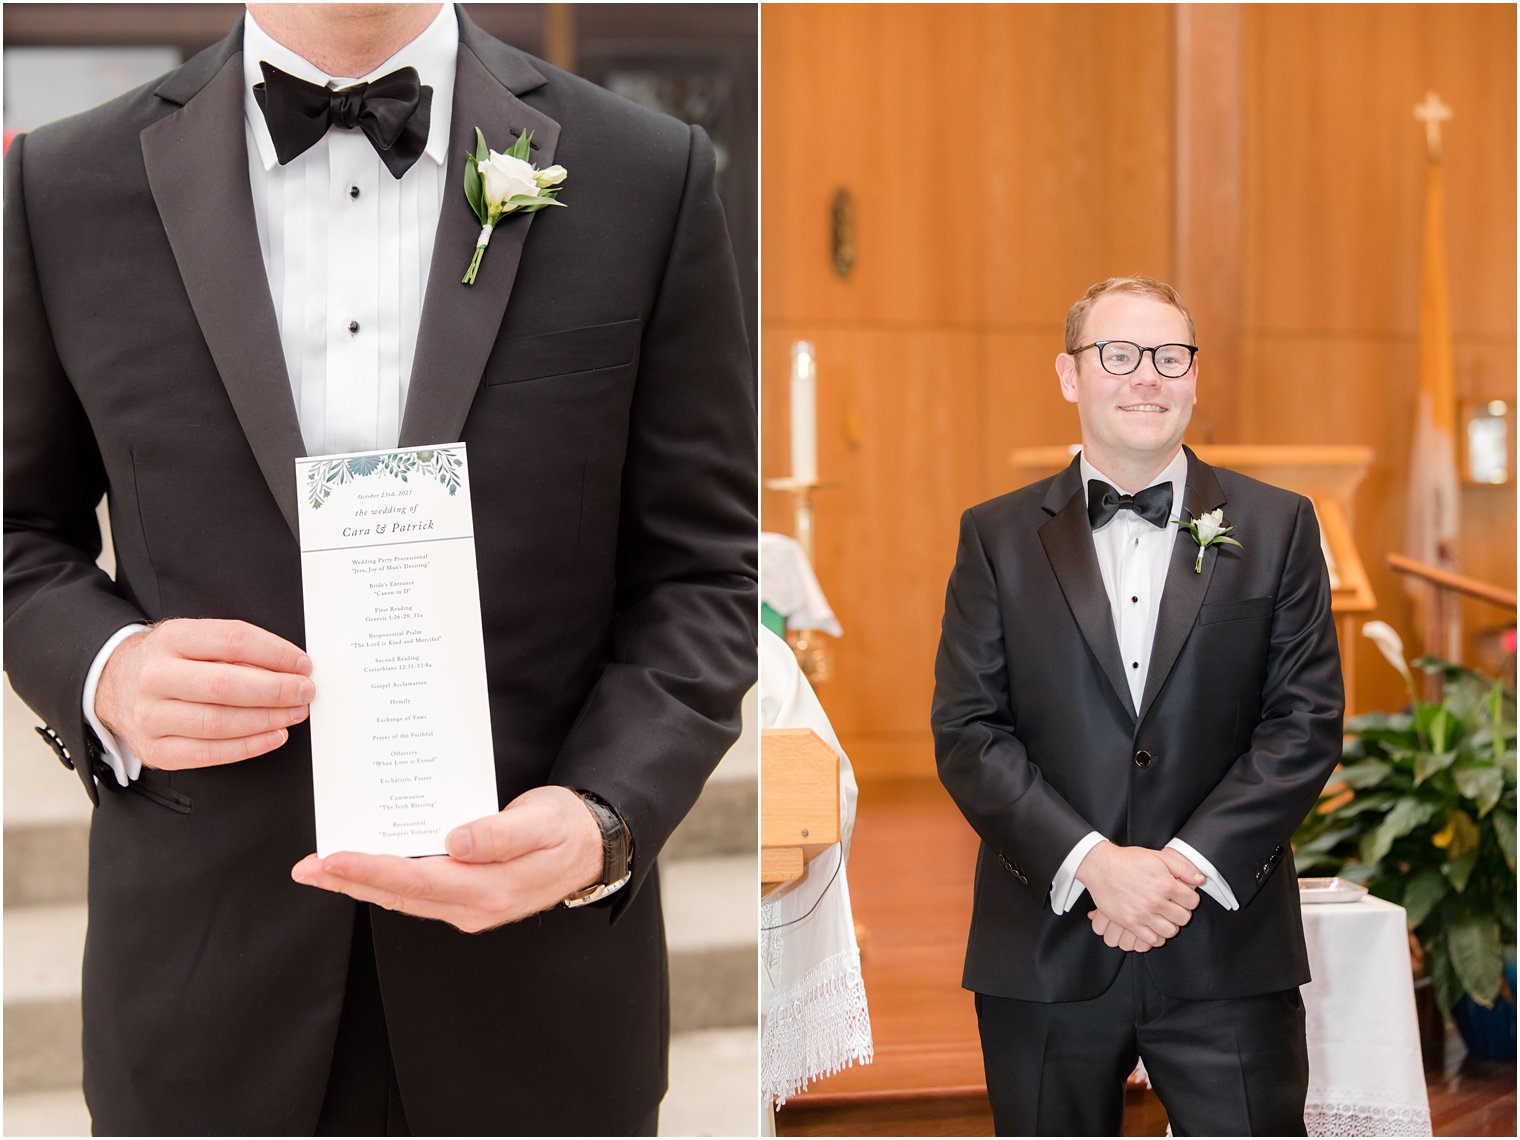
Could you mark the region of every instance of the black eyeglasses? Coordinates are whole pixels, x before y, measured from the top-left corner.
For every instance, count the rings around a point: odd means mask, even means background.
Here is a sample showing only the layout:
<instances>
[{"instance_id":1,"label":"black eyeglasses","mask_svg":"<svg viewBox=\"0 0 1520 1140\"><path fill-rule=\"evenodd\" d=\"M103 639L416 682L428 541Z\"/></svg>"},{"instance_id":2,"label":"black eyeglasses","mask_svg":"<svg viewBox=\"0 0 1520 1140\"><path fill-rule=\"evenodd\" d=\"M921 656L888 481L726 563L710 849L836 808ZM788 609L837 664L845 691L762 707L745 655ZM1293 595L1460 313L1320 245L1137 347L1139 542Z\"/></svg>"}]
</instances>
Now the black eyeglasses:
<instances>
[{"instance_id":1,"label":"black eyeglasses","mask_svg":"<svg viewBox=\"0 0 1520 1140\"><path fill-rule=\"evenodd\" d=\"M1092 343L1073 350L1072 356L1091 348L1098 348L1101 365L1108 373L1119 376L1129 375L1137 370L1146 352L1151 353L1154 368L1159 375L1169 378L1179 378L1187 374L1192 365L1198 346L1182 344L1170 344L1153 347L1144 347L1128 341L1110 340Z\"/></svg>"}]
</instances>

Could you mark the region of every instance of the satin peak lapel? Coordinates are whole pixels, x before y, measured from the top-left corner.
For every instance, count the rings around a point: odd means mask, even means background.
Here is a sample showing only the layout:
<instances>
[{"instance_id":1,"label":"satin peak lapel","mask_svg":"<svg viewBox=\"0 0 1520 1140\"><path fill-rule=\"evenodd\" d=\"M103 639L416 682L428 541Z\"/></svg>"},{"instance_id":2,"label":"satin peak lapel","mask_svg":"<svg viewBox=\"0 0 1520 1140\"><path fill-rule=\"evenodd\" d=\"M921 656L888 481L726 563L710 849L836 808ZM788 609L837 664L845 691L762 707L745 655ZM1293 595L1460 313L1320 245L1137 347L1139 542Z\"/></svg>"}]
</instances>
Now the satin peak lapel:
<instances>
[{"instance_id":1,"label":"satin peak lapel","mask_svg":"<svg viewBox=\"0 0 1520 1140\"><path fill-rule=\"evenodd\" d=\"M1054 516L1038 529L1049 562L1080 630L1121 704L1133 718L1135 711L1112 619L1110 606L1097 561L1076 459L1070 467L1056 477L1042 506Z\"/></svg>"},{"instance_id":2,"label":"satin peak lapel","mask_svg":"<svg viewBox=\"0 0 1520 1140\"><path fill-rule=\"evenodd\" d=\"M531 163L540 167L552 166L560 125L513 94L546 82L521 56L486 38L461 15L461 36L443 202L430 269L400 440L402 447L458 441L506 311L525 245L538 213L507 217L495 227L473 286L461 284L481 228L462 191L465 156L474 150L477 125L493 150L504 151L522 130L532 131ZM491 61L490 68L477 53L477 46Z\"/></svg>"},{"instance_id":3,"label":"satin peak lapel","mask_svg":"<svg viewBox=\"0 0 1520 1140\"><path fill-rule=\"evenodd\" d=\"M187 96L181 108L142 131L140 138L149 184L195 316L255 459L293 534L297 534L298 496L293 461L305 453L256 227L248 175L244 120L242 54L233 50L206 84ZM181 72L160 86L159 96L176 102ZM234 33L240 44L241 23Z\"/></svg>"},{"instance_id":4,"label":"satin peak lapel","mask_svg":"<svg viewBox=\"0 0 1520 1140\"><path fill-rule=\"evenodd\" d=\"M1193 626L1208 589L1221 547L1214 548L1204 556L1201 571L1193 571L1199 548L1191 536L1178 527L1161 602L1140 713L1143 720L1170 673ZM1188 474L1183 499L1183 509L1193 519L1225 504L1226 499L1212 468L1202 462L1188 449Z\"/></svg>"}]
</instances>

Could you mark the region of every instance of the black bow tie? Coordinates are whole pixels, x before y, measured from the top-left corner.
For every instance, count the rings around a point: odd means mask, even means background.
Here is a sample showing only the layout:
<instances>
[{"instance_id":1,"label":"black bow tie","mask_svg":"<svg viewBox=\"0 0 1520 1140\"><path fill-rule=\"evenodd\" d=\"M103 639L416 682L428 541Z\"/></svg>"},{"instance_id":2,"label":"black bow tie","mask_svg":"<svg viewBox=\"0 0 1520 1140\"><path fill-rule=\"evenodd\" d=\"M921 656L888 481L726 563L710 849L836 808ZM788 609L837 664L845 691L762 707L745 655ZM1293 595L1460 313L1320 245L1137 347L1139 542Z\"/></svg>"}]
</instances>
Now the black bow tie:
<instances>
[{"instance_id":1,"label":"black bow tie","mask_svg":"<svg viewBox=\"0 0 1520 1140\"><path fill-rule=\"evenodd\" d=\"M1132 496L1123 494L1114 487L1101 480L1093 479L1088 482L1087 506L1091 527L1095 530L1106 524L1121 510L1128 509L1158 528L1164 528L1167 524L1172 502L1172 487L1169 482L1151 486Z\"/></svg>"},{"instance_id":2,"label":"black bow tie","mask_svg":"<svg viewBox=\"0 0 1520 1140\"><path fill-rule=\"evenodd\" d=\"M253 87L256 101L263 112L281 165L287 164L318 142L331 127L362 130L393 177L399 179L421 157L426 145L433 88L420 84L416 68L405 67L371 82L335 90L299 79L263 61L259 62L265 81Z\"/></svg>"}]
</instances>

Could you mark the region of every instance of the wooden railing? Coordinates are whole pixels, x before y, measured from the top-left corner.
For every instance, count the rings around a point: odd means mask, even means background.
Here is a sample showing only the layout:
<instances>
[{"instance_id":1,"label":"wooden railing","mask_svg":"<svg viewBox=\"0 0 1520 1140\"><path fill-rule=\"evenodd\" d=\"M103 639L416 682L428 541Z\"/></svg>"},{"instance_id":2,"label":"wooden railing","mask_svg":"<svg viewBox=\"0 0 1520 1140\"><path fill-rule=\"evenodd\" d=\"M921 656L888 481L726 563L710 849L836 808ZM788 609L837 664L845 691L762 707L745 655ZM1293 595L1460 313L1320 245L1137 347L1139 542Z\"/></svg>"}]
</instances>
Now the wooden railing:
<instances>
[{"instance_id":1,"label":"wooden railing","mask_svg":"<svg viewBox=\"0 0 1520 1140\"><path fill-rule=\"evenodd\" d=\"M1429 565L1396 553L1388 553L1387 563L1395 572L1429 582L1443 592L1452 592L1477 599L1514 613L1517 609L1517 595L1515 591L1504 589L1477 579Z\"/></svg>"}]
</instances>

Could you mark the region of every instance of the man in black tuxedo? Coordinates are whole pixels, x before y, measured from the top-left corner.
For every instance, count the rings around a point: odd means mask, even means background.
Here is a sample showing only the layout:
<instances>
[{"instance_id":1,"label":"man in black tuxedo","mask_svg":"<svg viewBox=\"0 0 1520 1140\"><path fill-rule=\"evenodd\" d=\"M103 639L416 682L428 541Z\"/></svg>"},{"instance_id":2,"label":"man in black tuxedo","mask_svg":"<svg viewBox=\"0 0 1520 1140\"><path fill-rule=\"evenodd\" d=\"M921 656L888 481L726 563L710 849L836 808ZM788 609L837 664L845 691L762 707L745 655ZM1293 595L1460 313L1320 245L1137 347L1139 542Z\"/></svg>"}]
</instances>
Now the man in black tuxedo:
<instances>
[{"instance_id":1,"label":"man in black tuxedo","mask_svg":"<svg viewBox=\"0 0 1520 1140\"><path fill-rule=\"evenodd\" d=\"M13 142L5 166L5 667L17 691L48 723L42 731L94 800L84 985L86 1094L98 1133L652 1134L666 1082L667 976L655 857L738 729L738 705L755 672L755 407L739 296L706 136L498 43L449 6L256 6L232 34L159 81ZM300 455L460 441L468 443L500 814L457 828L438 858L315 857L308 711L314 692L305 653L293 459ZM534 166L563 168L559 208L502 220L471 286L460 283L481 229L461 186L477 126L498 152L530 130ZM108 495L118 577L99 572L95 506Z\"/></svg>"},{"instance_id":2,"label":"man in black tuxedo","mask_svg":"<svg viewBox=\"0 0 1520 1140\"><path fill-rule=\"evenodd\" d=\"M1056 367L1064 397L1077 405L1084 450L1064 472L965 511L943 622L932 715L940 778L982 840L963 985L975 992L989 1091L999 1134L1119 1135L1125 1078L1140 1056L1178 1135L1302 1135L1308 1064L1299 987L1309 979L1289 838L1320 792L1340 752L1343 695L1327 574L1312 505L1303 497L1203 463L1181 443L1197 393L1193 322L1169 285L1140 277L1095 284L1071 310ZM1181 525L1196 518L1204 540L1218 522L1239 545L1200 542ZM1092 907L1074 906L1085 889Z\"/></svg>"}]
</instances>

